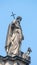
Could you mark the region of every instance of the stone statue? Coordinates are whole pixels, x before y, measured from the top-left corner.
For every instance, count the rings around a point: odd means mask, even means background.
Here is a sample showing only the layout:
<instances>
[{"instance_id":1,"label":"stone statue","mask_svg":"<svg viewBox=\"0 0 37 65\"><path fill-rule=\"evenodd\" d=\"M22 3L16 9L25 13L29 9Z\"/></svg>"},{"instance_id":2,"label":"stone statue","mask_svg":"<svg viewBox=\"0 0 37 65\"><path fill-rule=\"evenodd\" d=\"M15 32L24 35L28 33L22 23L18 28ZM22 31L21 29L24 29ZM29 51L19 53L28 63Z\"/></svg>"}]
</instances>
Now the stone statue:
<instances>
[{"instance_id":1,"label":"stone statue","mask_svg":"<svg viewBox=\"0 0 37 65\"><path fill-rule=\"evenodd\" d=\"M12 56L12 57L16 55L20 55L19 54L21 43L21 41L24 40L24 35L23 37L22 29L20 25L20 21L22 20L22 17L18 16L16 19L15 18L13 22L10 23L12 24L9 24L7 36L6 41L5 49L7 53L7 55Z\"/></svg>"},{"instance_id":2,"label":"stone statue","mask_svg":"<svg viewBox=\"0 0 37 65\"><path fill-rule=\"evenodd\" d=\"M14 17L15 13L14 15L13 11L11 16L13 16L14 20L9 24L8 29L6 40L5 48L7 55L4 57L0 55L0 65L29 65L31 61L31 57L29 55L31 51L32 51L30 47L28 49L26 52L27 53L25 53L21 51L20 52L20 48L22 40L24 40L24 35L23 37L22 29L20 23L22 19L22 17L18 16L15 20L15 15Z\"/></svg>"}]
</instances>

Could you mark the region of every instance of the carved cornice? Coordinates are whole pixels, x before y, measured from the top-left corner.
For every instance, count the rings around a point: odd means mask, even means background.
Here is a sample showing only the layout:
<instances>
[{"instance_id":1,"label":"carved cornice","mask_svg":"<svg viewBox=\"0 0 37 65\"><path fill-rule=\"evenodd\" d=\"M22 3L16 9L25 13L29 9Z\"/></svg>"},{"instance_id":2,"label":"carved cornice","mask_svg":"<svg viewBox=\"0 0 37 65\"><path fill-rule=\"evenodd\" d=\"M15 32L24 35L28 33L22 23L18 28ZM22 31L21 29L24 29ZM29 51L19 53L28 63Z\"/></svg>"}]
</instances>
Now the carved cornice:
<instances>
[{"instance_id":1,"label":"carved cornice","mask_svg":"<svg viewBox=\"0 0 37 65\"><path fill-rule=\"evenodd\" d=\"M9 60L10 61L16 61L17 60L27 64L30 64L30 60L28 60L18 56L10 57L12 56L4 56L6 57L0 56L0 60L5 61Z\"/></svg>"}]
</instances>

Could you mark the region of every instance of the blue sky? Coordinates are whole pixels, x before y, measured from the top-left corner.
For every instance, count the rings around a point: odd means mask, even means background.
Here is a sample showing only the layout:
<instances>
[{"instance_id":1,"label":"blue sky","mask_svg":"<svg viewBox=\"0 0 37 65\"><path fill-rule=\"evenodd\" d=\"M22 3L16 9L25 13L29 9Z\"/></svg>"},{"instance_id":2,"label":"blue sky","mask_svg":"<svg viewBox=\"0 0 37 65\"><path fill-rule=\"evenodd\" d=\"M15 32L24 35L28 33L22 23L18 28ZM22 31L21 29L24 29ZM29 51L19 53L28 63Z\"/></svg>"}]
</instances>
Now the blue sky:
<instances>
[{"instance_id":1,"label":"blue sky","mask_svg":"<svg viewBox=\"0 0 37 65\"><path fill-rule=\"evenodd\" d=\"M16 18L17 16L21 16L22 17L21 26L23 31L24 37L24 41L22 41L21 51L22 50L24 52L26 52L27 48L30 47L31 47L32 51L31 55L30 53L31 59L31 65L37 65L37 57L36 59L37 55L37 50L36 52L37 48L37 0L0 0L0 55L5 56L6 54L4 47L5 45L6 36L9 23L14 19L11 17L10 18L12 11L16 14Z\"/></svg>"}]
</instances>

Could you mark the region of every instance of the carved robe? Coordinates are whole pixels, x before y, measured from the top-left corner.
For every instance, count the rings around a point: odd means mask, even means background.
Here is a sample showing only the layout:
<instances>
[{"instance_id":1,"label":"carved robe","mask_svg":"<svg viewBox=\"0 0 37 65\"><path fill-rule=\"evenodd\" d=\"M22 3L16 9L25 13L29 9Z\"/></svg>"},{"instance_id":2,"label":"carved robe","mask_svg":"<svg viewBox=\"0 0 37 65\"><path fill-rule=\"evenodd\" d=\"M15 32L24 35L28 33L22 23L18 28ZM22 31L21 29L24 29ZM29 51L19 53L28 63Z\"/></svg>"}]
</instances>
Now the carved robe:
<instances>
[{"instance_id":1,"label":"carved robe","mask_svg":"<svg viewBox=\"0 0 37 65\"><path fill-rule=\"evenodd\" d=\"M17 24L14 26L14 30L13 29L11 30L11 25L9 29L9 33L8 34L6 45L7 46L6 50L7 50L9 56L10 55L10 56L14 56L19 54L20 46L21 45L21 42L23 38L23 34L22 34L22 31L20 26L19 23L18 24L17 23L14 23L14 24ZM12 32L11 32L12 31ZM10 45L10 46L9 45ZM8 47L9 46L9 47Z\"/></svg>"}]
</instances>

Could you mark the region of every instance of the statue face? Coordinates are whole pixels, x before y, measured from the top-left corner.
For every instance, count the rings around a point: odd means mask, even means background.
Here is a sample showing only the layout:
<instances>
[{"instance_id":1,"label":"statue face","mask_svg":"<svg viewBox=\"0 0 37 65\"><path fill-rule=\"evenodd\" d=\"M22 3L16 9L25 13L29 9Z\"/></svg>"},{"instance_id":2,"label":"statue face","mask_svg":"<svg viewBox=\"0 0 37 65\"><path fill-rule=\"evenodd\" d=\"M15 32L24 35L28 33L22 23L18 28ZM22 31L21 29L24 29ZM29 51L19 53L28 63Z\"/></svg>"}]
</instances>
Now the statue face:
<instances>
[{"instance_id":1,"label":"statue face","mask_svg":"<svg viewBox=\"0 0 37 65\"><path fill-rule=\"evenodd\" d=\"M21 21L22 19L21 15L20 17L19 15L16 19L16 20Z\"/></svg>"}]
</instances>

